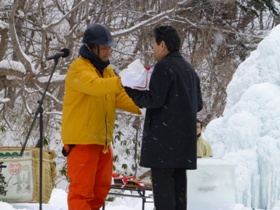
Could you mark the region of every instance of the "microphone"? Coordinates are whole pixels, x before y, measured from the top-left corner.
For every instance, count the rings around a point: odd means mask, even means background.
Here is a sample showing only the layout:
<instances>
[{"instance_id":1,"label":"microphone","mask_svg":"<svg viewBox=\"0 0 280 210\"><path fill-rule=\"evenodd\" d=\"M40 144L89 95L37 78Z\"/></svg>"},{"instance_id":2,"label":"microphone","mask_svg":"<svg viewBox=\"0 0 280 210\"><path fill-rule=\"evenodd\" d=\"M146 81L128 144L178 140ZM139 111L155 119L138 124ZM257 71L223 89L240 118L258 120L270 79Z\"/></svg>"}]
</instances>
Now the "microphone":
<instances>
[{"instance_id":1,"label":"microphone","mask_svg":"<svg viewBox=\"0 0 280 210\"><path fill-rule=\"evenodd\" d=\"M61 49L63 50L59 50L61 51L53 55L47 57L46 60L59 59L57 58L63 57L63 58L68 56L70 54L70 50L66 48Z\"/></svg>"}]
</instances>

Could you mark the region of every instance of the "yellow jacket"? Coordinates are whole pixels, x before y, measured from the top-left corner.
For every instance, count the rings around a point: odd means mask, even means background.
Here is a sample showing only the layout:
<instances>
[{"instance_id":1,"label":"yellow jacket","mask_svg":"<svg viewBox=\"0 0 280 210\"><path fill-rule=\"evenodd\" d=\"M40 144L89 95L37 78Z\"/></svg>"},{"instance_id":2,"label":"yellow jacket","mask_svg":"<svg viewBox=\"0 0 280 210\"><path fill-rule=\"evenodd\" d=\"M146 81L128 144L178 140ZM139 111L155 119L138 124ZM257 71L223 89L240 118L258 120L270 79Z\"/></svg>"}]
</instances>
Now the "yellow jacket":
<instances>
[{"instance_id":1,"label":"yellow jacket","mask_svg":"<svg viewBox=\"0 0 280 210\"><path fill-rule=\"evenodd\" d=\"M209 143L203 139L201 135L200 136L197 141L197 157L201 158L206 157L212 157L212 149Z\"/></svg>"},{"instance_id":2,"label":"yellow jacket","mask_svg":"<svg viewBox=\"0 0 280 210\"><path fill-rule=\"evenodd\" d=\"M120 81L120 77L116 76L111 66L106 67L103 72L103 78L99 71L91 64L89 60L80 56L71 63L65 81L65 91L62 114L62 130L61 132L63 144L95 144L108 146L111 143L113 135L116 108L122 109L137 114L141 114L139 109L129 97L122 86Z\"/></svg>"}]
</instances>

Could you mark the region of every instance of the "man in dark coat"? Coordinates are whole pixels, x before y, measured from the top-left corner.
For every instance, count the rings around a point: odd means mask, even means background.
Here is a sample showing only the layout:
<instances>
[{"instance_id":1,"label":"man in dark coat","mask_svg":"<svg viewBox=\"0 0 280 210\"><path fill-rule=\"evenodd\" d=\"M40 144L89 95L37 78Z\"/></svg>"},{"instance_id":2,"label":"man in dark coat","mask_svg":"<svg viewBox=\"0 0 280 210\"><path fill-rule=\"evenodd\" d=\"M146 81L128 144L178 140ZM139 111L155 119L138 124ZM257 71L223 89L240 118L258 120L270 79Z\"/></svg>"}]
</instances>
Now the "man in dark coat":
<instances>
[{"instance_id":1,"label":"man in dark coat","mask_svg":"<svg viewBox=\"0 0 280 210\"><path fill-rule=\"evenodd\" d=\"M180 39L175 29L170 26L161 26L154 29L154 37L155 39L153 47L155 60L157 61L150 79L149 90L143 91L125 87L125 90L135 103L141 107L147 108L146 112L141 151L141 155L140 166L151 168L154 199L156 210L186 210L187 206L186 197L186 169L196 169L196 158L197 146L196 129L196 120L197 112L202 109L202 102L199 78L193 68L182 56L179 51L180 47Z\"/></svg>"}]
</instances>

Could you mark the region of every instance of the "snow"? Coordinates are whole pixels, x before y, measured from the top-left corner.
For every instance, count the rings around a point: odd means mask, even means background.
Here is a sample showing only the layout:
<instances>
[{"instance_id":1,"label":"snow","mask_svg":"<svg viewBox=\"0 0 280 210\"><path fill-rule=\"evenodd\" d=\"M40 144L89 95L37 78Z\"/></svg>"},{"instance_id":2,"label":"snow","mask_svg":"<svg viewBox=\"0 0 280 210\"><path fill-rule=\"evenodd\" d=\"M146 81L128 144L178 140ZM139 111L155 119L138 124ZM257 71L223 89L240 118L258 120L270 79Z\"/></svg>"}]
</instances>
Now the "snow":
<instances>
[{"instance_id":1,"label":"snow","mask_svg":"<svg viewBox=\"0 0 280 210\"><path fill-rule=\"evenodd\" d=\"M15 71L18 71L20 73L25 74L26 72L24 67L22 63L15 61L2 60L1 62L0 60L0 68L3 69L11 69Z\"/></svg>"},{"instance_id":2,"label":"snow","mask_svg":"<svg viewBox=\"0 0 280 210\"><path fill-rule=\"evenodd\" d=\"M280 25L273 29L269 35L260 43L258 47L238 68L227 88L227 104L223 116L211 121L207 126L203 134L204 138L212 145L214 158L218 158L229 162L235 165L235 206L233 210L265 209L272 210L280 210L280 140L280 86ZM117 197L114 202L107 202L106 210L138 210L142 209L142 203L141 199L125 197ZM50 209L52 205L59 210L67 210L67 193L61 189L54 189L49 204L45 206L45 210ZM4 202L0 202L0 209L11 210L19 209L24 210L28 209L32 210L34 204L28 204L23 208L12 207L12 205ZM153 210L153 203L145 203L145 210Z\"/></svg>"},{"instance_id":3,"label":"snow","mask_svg":"<svg viewBox=\"0 0 280 210\"><path fill-rule=\"evenodd\" d=\"M9 25L1 20L0 21L0 29L8 29L9 27Z\"/></svg>"},{"instance_id":4,"label":"snow","mask_svg":"<svg viewBox=\"0 0 280 210\"><path fill-rule=\"evenodd\" d=\"M115 201L106 205L106 210L141 210L142 208L142 203L141 199L136 198L124 197L116 197ZM52 195L50 199L49 204L42 204L43 210L68 210L67 201L67 194L64 190L60 189L54 189ZM23 204L25 203L11 204L6 203L0 201L0 209L7 210L38 210L39 204L29 203ZM251 208L248 208L241 204L236 204L233 210L251 210ZM153 210L154 206L153 207L153 203L146 203L145 206L145 210ZM278 209L274 209L272 210L276 210Z\"/></svg>"},{"instance_id":5,"label":"snow","mask_svg":"<svg viewBox=\"0 0 280 210\"><path fill-rule=\"evenodd\" d=\"M61 75L57 73L54 73L52 78L51 81L53 82L57 82L64 81L66 76L67 75ZM40 77L39 76L38 81L42 83L47 83L49 80L49 76L44 76L46 77Z\"/></svg>"},{"instance_id":6,"label":"snow","mask_svg":"<svg viewBox=\"0 0 280 210\"><path fill-rule=\"evenodd\" d=\"M280 182L280 114L280 86L280 25L272 30L270 34L266 37L243 63L239 66L227 88L227 102L223 116L210 122L207 127L203 135L213 147L213 156L227 160L235 164L235 178L236 202L241 203L248 207L264 209L280 210L280 188L278 187Z\"/></svg>"},{"instance_id":7,"label":"snow","mask_svg":"<svg viewBox=\"0 0 280 210\"><path fill-rule=\"evenodd\" d=\"M10 101L10 99L8 98L0 98L0 103L6 103Z\"/></svg>"}]
</instances>

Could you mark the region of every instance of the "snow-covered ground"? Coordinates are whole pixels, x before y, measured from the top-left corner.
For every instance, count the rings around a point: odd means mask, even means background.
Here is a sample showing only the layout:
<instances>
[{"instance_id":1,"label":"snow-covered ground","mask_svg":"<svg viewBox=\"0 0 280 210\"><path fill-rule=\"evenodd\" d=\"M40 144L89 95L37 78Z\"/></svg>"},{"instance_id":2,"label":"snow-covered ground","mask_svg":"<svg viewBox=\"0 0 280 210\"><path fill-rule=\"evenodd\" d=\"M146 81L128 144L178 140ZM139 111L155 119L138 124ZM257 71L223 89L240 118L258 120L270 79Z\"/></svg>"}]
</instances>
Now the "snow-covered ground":
<instances>
[{"instance_id":1,"label":"snow-covered ground","mask_svg":"<svg viewBox=\"0 0 280 210\"><path fill-rule=\"evenodd\" d=\"M212 145L214 157L229 161L235 165L235 200L236 204L233 210L265 209L272 210L280 210L280 105L280 26L276 26L272 31L259 45L257 49L252 53L248 59L240 65L227 88L227 104L223 116L210 122L203 134L205 138ZM140 210L142 207L141 199L129 198L123 198L117 197L115 201L107 204L106 210ZM44 206L45 210L51 209L56 210L67 210L66 192L60 189L55 189L50 200L50 206ZM12 207L9 203L0 202L0 210L26 209L33 210L34 206L20 207ZM153 210L153 203L147 203L145 210Z\"/></svg>"},{"instance_id":2,"label":"snow-covered ground","mask_svg":"<svg viewBox=\"0 0 280 210\"><path fill-rule=\"evenodd\" d=\"M113 203L108 203L110 204L106 205L106 210L142 210L142 203L141 199L135 198L131 198L127 197L123 198L117 197ZM65 191L61 189L54 189L48 205L43 205L43 210L68 210L67 203L67 195ZM39 205L37 204L20 204L14 205L14 207L10 204L4 202L0 202L0 209L3 210L38 210ZM252 210L252 208L247 208L240 204L236 204L234 209L231 210ZM153 203L146 203L145 206L145 210L153 210L154 206L153 207Z\"/></svg>"}]
</instances>

